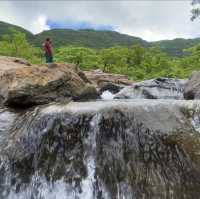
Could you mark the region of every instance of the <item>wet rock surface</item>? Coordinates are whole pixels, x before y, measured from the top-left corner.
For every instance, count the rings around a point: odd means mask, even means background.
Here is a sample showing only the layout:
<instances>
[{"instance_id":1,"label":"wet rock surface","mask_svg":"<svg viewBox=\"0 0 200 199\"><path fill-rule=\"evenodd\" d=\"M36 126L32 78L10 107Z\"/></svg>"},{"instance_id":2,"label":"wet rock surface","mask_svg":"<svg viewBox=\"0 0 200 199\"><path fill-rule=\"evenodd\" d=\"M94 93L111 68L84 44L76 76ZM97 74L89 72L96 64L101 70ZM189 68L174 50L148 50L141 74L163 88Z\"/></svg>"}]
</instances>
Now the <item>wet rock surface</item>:
<instances>
[{"instance_id":1,"label":"wet rock surface","mask_svg":"<svg viewBox=\"0 0 200 199\"><path fill-rule=\"evenodd\" d=\"M115 98L118 99L138 99L136 98L145 99L183 99L183 93L184 87L187 81L187 80L174 79L166 78L156 78L158 79L147 80L142 82L136 83L130 86L128 86L123 89L118 93L116 94Z\"/></svg>"},{"instance_id":2,"label":"wet rock surface","mask_svg":"<svg viewBox=\"0 0 200 199\"><path fill-rule=\"evenodd\" d=\"M15 198L22 199L45 199L49 198L76 199L106 199L123 198L127 199L154 198L171 198L180 199L185 198L190 199L199 197L200 175L200 136L199 132L200 122L200 101L150 100L137 100L133 101L123 100L123 101L70 103L66 105L54 105L43 107L37 107L31 110L17 113L2 109L0 116L0 123L2 127L0 133L0 198L5 199Z\"/></svg>"}]
</instances>

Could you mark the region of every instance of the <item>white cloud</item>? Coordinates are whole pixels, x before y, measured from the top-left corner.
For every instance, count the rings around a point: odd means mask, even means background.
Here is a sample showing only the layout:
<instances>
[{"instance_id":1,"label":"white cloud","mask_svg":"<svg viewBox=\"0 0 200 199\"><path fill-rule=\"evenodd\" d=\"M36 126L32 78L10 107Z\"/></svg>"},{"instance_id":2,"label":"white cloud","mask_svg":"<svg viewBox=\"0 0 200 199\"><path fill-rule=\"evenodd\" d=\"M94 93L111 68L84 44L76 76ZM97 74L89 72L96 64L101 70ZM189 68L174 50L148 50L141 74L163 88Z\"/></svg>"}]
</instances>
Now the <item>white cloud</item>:
<instances>
[{"instance_id":1,"label":"white cloud","mask_svg":"<svg viewBox=\"0 0 200 199\"><path fill-rule=\"evenodd\" d=\"M34 33L38 33L43 31L44 30L49 30L50 28L47 24L47 17L43 15L41 16L39 16L32 22L31 27L31 31Z\"/></svg>"},{"instance_id":2,"label":"white cloud","mask_svg":"<svg viewBox=\"0 0 200 199\"><path fill-rule=\"evenodd\" d=\"M49 29L49 28L46 24L47 19L50 19L54 21L66 21L70 19L74 21L85 21L94 24L99 25L101 24L113 26L117 31L135 36L141 37L144 39L149 40L172 39L178 37L183 37L188 38L195 37L199 37L200 21L190 22L190 1L157 1L153 0L143 1L98 1L27 1L12 1L0 1L0 20L5 21L19 25L35 33Z\"/></svg>"}]
</instances>

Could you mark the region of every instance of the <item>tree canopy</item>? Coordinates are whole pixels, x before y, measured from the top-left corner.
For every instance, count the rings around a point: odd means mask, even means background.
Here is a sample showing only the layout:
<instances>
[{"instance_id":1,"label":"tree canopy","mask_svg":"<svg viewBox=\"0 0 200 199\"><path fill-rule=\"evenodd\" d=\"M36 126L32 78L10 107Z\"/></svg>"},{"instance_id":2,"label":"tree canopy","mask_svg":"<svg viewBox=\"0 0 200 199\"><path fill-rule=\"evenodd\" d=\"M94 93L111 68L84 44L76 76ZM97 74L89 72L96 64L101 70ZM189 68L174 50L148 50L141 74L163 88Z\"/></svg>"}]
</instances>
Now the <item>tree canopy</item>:
<instances>
[{"instance_id":1,"label":"tree canopy","mask_svg":"<svg viewBox=\"0 0 200 199\"><path fill-rule=\"evenodd\" d=\"M34 63L38 63L41 62L41 50L32 46L27 40L26 37L25 33L20 32L15 29L10 29L11 34L7 35L8 34L3 35L2 40L0 40L0 54L3 55L11 56L16 57L21 57L26 59Z\"/></svg>"},{"instance_id":2,"label":"tree canopy","mask_svg":"<svg viewBox=\"0 0 200 199\"><path fill-rule=\"evenodd\" d=\"M59 47L54 49L54 56L56 62L65 62L77 64L81 69L85 70L96 69L100 69L106 72L113 73L123 74L128 75L131 79L136 80L140 80L154 78L163 76L167 77L186 78L190 75L193 70L200 70L200 44L186 49L183 52L187 55L183 57L178 57L174 58L169 56L161 50L159 46L155 46L146 48L138 44L136 44L129 47L119 46L107 48L99 49L88 48L84 47L68 46ZM33 63L44 63L44 57L42 49L34 47L27 41L25 34L19 31L13 29L9 31L13 34L4 35L0 41L0 55L4 55L24 58Z\"/></svg>"},{"instance_id":3,"label":"tree canopy","mask_svg":"<svg viewBox=\"0 0 200 199\"><path fill-rule=\"evenodd\" d=\"M200 15L200 0L192 0L192 4L191 2L193 8L192 8L191 12L192 14L191 19L192 21L199 17Z\"/></svg>"}]
</instances>

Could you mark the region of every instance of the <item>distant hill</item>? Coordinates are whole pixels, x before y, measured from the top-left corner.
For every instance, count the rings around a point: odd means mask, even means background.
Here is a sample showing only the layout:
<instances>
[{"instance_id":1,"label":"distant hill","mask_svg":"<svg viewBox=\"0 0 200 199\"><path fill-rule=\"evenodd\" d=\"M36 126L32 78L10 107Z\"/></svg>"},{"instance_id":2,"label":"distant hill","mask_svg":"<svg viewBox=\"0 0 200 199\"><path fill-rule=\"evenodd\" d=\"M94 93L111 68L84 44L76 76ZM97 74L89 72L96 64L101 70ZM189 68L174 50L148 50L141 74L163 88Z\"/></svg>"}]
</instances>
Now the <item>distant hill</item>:
<instances>
[{"instance_id":1,"label":"distant hill","mask_svg":"<svg viewBox=\"0 0 200 199\"><path fill-rule=\"evenodd\" d=\"M106 48L116 46L118 45L123 46L130 46L135 44L139 44L145 47L155 46L159 46L162 50L171 56L184 56L183 49L189 48L199 43L200 43L200 38L192 39L183 39L165 40L154 42L148 42L140 38L124 34L114 31L99 31L87 29L81 30L76 31L71 29L55 29L41 32L41 33L34 35L30 32L18 26L3 22L0 22L0 37L5 34L10 34L9 28L14 28L26 34L29 42L36 46L40 47L45 38L49 37L53 39L54 47L59 47L69 45L81 46L100 49L101 48Z\"/></svg>"},{"instance_id":2,"label":"distant hill","mask_svg":"<svg viewBox=\"0 0 200 199\"><path fill-rule=\"evenodd\" d=\"M0 22L0 37L5 34L10 34L10 28L13 28L26 34L28 39L30 43L34 44L36 46L41 46L41 43L46 39L44 38L50 37L53 41L55 47L57 47L69 45L81 46L93 48L106 48L118 45L123 46L130 46L134 44L139 44L145 47L149 46L149 43L137 37L130 36L125 34L121 34L117 32L113 31L97 31L89 29L79 30L78 31L70 29L55 29L47 31L44 31L38 34L34 35L30 32L18 26L3 22Z\"/></svg>"},{"instance_id":3,"label":"distant hill","mask_svg":"<svg viewBox=\"0 0 200 199\"><path fill-rule=\"evenodd\" d=\"M61 46L70 45L83 46L93 48L106 48L118 45L125 46L130 46L134 44L139 44L145 47L149 46L148 42L145 41L139 38L123 34L113 31L98 31L87 29L75 31L76 30L66 29L52 29L54 30L45 31L41 33L36 35L35 38L34 43L37 45L41 45L41 43L45 38L49 37L53 40L54 46L58 47Z\"/></svg>"},{"instance_id":4,"label":"distant hill","mask_svg":"<svg viewBox=\"0 0 200 199\"><path fill-rule=\"evenodd\" d=\"M151 42L152 45L156 45L160 47L162 51L163 51L172 56L183 56L184 54L183 49L186 49L198 44L199 42L200 44L200 38L192 39L188 39L176 38L178 39L170 40L164 40L155 42Z\"/></svg>"},{"instance_id":5,"label":"distant hill","mask_svg":"<svg viewBox=\"0 0 200 199\"><path fill-rule=\"evenodd\" d=\"M10 32L10 28L13 28L17 30L17 31L21 31L21 32L25 33L28 39L29 40L33 40L34 36L32 33L27 30L23 28L22 27L7 23L0 21L0 40L2 36L6 34L8 34L9 36Z\"/></svg>"}]
</instances>

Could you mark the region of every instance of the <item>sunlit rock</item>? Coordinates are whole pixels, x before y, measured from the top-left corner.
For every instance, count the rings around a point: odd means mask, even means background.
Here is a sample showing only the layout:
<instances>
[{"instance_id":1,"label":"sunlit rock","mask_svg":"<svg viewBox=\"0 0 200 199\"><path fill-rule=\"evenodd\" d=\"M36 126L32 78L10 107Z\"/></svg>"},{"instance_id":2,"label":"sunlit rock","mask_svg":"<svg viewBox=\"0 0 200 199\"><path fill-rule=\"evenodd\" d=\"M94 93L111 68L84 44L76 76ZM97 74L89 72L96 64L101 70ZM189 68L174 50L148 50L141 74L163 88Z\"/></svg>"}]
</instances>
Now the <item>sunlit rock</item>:
<instances>
[{"instance_id":1,"label":"sunlit rock","mask_svg":"<svg viewBox=\"0 0 200 199\"><path fill-rule=\"evenodd\" d=\"M118 92L123 88L126 86L130 85L134 82L130 80L129 80L128 76L124 75L108 73L102 72L104 71L97 69L99 70L96 70L84 71L85 74L90 81L91 82L98 88L101 93L107 90L113 93L117 93Z\"/></svg>"},{"instance_id":2,"label":"sunlit rock","mask_svg":"<svg viewBox=\"0 0 200 199\"><path fill-rule=\"evenodd\" d=\"M200 99L200 72L196 71L194 71L189 79L189 80L186 85L184 89L184 98L190 100L196 99Z\"/></svg>"},{"instance_id":3,"label":"sunlit rock","mask_svg":"<svg viewBox=\"0 0 200 199\"><path fill-rule=\"evenodd\" d=\"M59 101L68 101L69 99L80 98L96 98L97 92L94 86L90 85L80 76L78 71L74 65L70 64L59 64L37 65L32 65L28 64L24 61L16 58L2 57L1 55L0 60L0 102L5 105L15 107L25 107L52 102Z\"/></svg>"}]
</instances>

